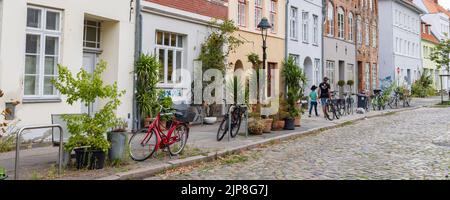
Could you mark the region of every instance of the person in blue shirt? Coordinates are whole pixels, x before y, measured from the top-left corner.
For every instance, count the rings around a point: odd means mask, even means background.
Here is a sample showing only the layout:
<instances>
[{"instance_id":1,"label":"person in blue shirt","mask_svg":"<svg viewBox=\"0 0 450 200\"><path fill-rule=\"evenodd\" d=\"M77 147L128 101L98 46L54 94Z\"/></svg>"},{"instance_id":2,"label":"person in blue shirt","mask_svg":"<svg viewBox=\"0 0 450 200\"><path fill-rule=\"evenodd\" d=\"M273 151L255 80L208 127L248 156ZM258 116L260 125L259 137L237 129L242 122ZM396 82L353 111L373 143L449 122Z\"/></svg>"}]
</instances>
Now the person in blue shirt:
<instances>
[{"instance_id":1,"label":"person in blue shirt","mask_svg":"<svg viewBox=\"0 0 450 200\"><path fill-rule=\"evenodd\" d=\"M309 117L311 117L312 113L313 106L315 111L316 116L319 116L317 109L318 101L317 103L318 98L318 95L316 91L317 88L314 84L311 89L311 91L309 95L310 101Z\"/></svg>"}]
</instances>

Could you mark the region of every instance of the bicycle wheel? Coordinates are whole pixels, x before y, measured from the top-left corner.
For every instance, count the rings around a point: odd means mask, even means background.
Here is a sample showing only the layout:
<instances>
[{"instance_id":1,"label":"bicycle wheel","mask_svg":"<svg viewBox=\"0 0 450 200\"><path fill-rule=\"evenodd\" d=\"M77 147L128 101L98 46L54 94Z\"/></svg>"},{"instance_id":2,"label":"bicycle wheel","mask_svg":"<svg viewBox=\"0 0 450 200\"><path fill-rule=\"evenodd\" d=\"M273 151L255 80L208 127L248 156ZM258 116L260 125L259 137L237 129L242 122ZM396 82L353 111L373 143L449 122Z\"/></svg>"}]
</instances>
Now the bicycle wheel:
<instances>
[{"instance_id":1,"label":"bicycle wheel","mask_svg":"<svg viewBox=\"0 0 450 200\"><path fill-rule=\"evenodd\" d=\"M346 107L345 100L339 100L338 107L339 115L344 116L346 113Z\"/></svg>"},{"instance_id":2,"label":"bicycle wheel","mask_svg":"<svg viewBox=\"0 0 450 200\"><path fill-rule=\"evenodd\" d=\"M149 134L148 132L142 133L136 133L130 138L129 145L129 150L130 156L133 160L138 161L144 161L151 157L154 153L156 149L157 139L156 133L153 129Z\"/></svg>"},{"instance_id":3,"label":"bicycle wheel","mask_svg":"<svg viewBox=\"0 0 450 200\"><path fill-rule=\"evenodd\" d=\"M340 119L341 116L340 116L337 105L332 105L333 109L332 107L333 111L333 113L336 119Z\"/></svg>"},{"instance_id":4,"label":"bicycle wheel","mask_svg":"<svg viewBox=\"0 0 450 200\"><path fill-rule=\"evenodd\" d=\"M231 135L232 138L236 137L239 132L242 120L242 112L241 108L237 108L232 112L232 116L231 133L230 131Z\"/></svg>"},{"instance_id":5,"label":"bicycle wheel","mask_svg":"<svg viewBox=\"0 0 450 200\"><path fill-rule=\"evenodd\" d=\"M171 138L169 139L175 142L169 146L169 153L173 156L175 156L181 153L185 147L186 145L189 134L189 127L185 124L179 124L175 129L173 132Z\"/></svg>"},{"instance_id":6,"label":"bicycle wheel","mask_svg":"<svg viewBox=\"0 0 450 200\"><path fill-rule=\"evenodd\" d=\"M228 131L228 115L225 115L224 118L221 123L218 130L217 135L217 140L220 141L221 141Z\"/></svg>"},{"instance_id":7,"label":"bicycle wheel","mask_svg":"<svg viewBox=\"0 0 450 200\"><path fill-rule=\"evenodd\" d=\"M334 115L332 106L329 104L325 107L327 107L326 110L327 111L326 116L328 120L333 121L335 116Z\"/></svg>"}]
</instances>

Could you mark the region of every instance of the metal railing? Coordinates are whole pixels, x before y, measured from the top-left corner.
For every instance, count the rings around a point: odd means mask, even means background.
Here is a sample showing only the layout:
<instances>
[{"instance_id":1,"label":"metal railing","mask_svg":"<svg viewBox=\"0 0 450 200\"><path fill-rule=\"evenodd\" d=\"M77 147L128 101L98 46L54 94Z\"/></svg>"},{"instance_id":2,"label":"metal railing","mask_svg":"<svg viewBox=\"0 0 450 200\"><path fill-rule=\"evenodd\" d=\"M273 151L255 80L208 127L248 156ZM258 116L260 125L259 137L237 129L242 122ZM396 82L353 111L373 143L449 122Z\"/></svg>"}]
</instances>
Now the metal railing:
<instances>
[{"instance_id":1,"label":"metal railing","mask_svg":"<svg viewBox=\"0 0 450 200\"><path fill-rule=\"evenodd\" d=\"M19 164L20 141L20 137L25 130L45 129L48 128L59 128L60 132L59 149L59 153L58 157L59 161L58 166L58 175L60 175L62 169L63 151L63 130L62 126L57 124L52 124L54 125L31 126L22 127L17 133L16 140L16 146L15 165L15 172L14 179L16 180L18 179L19 169Z\"/></svg>"}]
</instances>

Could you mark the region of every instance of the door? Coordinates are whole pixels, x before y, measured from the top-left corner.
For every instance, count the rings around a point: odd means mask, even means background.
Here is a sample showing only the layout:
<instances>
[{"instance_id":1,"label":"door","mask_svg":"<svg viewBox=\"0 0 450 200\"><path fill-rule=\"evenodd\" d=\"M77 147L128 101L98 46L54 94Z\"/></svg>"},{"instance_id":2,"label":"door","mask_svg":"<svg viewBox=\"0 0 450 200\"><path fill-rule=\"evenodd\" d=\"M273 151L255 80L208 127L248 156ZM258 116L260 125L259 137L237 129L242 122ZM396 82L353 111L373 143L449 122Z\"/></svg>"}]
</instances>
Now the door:
<instances>
[{"instance_id":1,"label":"door","mask_svg":"<svg viewBox=\"0 0 450 200\"><path fill-rule=\"evenodd\" d=\"M92 74L94 71L96 64L97 66L98 60L98 55L94 53L84 53L83 56L83 69ZM81 111L82 113L86 113L90 115L92 115L97 111L97 102L96 102L93 104L88 106L84 105L81 105Z\"/></svg>"}]
</instances>

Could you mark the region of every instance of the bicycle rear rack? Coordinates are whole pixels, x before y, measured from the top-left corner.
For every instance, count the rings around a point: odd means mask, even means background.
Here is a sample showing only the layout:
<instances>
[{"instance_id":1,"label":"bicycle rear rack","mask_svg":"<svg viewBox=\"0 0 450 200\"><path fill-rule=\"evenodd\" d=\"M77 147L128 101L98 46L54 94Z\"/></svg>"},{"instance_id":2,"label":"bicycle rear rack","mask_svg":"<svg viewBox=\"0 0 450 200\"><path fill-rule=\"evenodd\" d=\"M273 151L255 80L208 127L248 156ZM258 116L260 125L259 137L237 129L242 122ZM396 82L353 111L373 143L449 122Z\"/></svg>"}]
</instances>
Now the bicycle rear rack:
<instances>
[{"instance_id":1,"label":"bicycle rear rack","mask_svg":"<svg viewBox=\"0 0 450 200\"><path fill-rule=\"evenodd\" d=\"M59 149L59 153L58 157L59 161L58 166L58 175L60 175L62 169L63 151L63 130L62 126L57 124L53 124L53 125L30 126L23 127L17 132L16 139L16 146L15 163L15 167L14 180L18 179L20 159L19 160L20 146L20 137L25 130L34 130L38 129L55 128L59 128L60 132Z\"/></svg>"}]
</instances>

